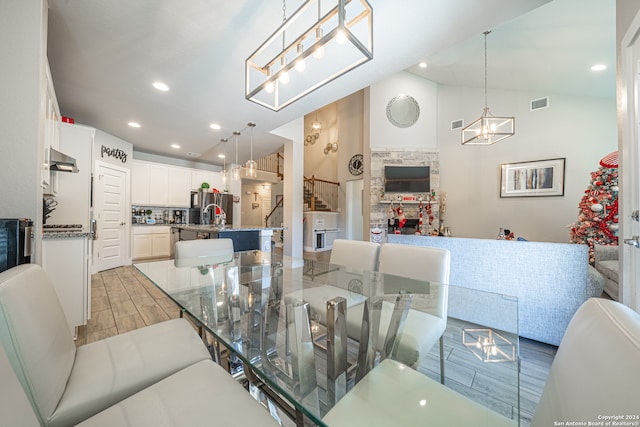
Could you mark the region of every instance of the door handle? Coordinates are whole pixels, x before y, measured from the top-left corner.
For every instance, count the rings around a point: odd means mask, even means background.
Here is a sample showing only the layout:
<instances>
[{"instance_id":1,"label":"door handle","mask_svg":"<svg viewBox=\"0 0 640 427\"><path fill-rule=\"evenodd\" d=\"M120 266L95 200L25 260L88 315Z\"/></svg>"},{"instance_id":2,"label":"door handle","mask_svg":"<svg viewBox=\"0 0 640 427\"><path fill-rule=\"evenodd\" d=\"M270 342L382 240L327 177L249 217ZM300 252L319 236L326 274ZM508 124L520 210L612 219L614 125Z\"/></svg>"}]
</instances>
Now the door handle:
<instances>
[{"instance_id":1,"label":"door handle","mask_svg":"<svg viewBox=\"0 0 640 427\"><path fill-rule=\"evenodd\" d=\"M123 222L120 223L121 226L125 225L127 223L123 221Z\"/></svg>"},{"instance_id":2,"label":"door handle","mask_svg":"<svg viewBox=\"0 0 640 427\"><path fill-rule=\"evenodd\" d=\"M634 210L631 215L631 218L635 221L637 222L640 221L640 210Z\"/></svg>"},{"instance_id":3,"label":"door handle","mask_svg":"<svg viewBox=\"0 0 640 427\"><path fill-rule=\"evenodd\" d=\"M90 225L90 229L93 234L93 240L98 240L98 228L97 221L96 219L92 219Z\"/></svg>"},{"instance_id":4,"label":"door handle","mask_svg":"<svg viewBox=\"0 0 640 427\"><path fill-rule=\"evenodd\" d=\"M633 246L637 248L640 248L640 237L637 235L635 235L631 237L633 238L623 240L624 244L632 245Z\"/></svg>"}]
</instances>

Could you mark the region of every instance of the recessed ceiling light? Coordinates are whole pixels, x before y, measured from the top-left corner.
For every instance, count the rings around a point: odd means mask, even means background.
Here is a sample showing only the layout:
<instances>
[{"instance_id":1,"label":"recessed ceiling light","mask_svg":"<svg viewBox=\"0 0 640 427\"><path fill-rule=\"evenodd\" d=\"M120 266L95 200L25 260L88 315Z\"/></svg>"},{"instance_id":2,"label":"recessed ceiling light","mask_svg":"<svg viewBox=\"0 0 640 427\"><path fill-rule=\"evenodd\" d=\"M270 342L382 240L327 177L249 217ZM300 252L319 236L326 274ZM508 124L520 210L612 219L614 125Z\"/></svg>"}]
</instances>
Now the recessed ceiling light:
<instances>
[{"instance_id":1,"label":"recessed ceiling light","mask_svg":"<svg viewBox=\"0 0 640 427\"><path fill-rule=\"evenodd\" d=\"M154 88L158 89L157 90L165 92L165 91L169 91L169 87L165 83L157 81L152 84Z\"/></svg>"},{"instance_id":2,"label":"recessed ceiling light","mask_svg":"<svg viewBox=\"0 0 640 427\"><path fill-rule=\"evenodd\" d=\"M425 62L420 62L419 65L419 67L423 68L427 68L427 63Z\"/></svg>"},{"instance_id":3,"label":"recessed ceiling light","mask_svg":"<svg viewBox=\"0 0 640 427\"><path fill-rule=\"evenodd\" d=\"M128 123L129 126L135 128L139 128L142 126L138 123L133 121Z\"/></svg>"},{"instance_id":4,"label":"recessed ceiling light","mask_svg":"<svg viewBox=\"0 0 640 427\"><path fill-rule=\"evenodd\" d=\"M214 123L213 122L210 126L211 129L216 130L220 130L221 128L222 127L218 124Z\"/></svg>"},{"instance_id":5,"label":"recessed ceiling light","mask_svg":"<svg viewBox=\"0 0 640 427\"><path fill-rule=\"evenodd\" d=\"M593 71L603 71L607 69L607 66L603 64L596 64L591 67L592 72Z\"/></svg>"},{"instance_id":6,"label":"recessed ceiling light","mask_svg":"<svg viewBox=\"0 0 640 427\"><path fill-rule=\"evenodd\" d=\"M182 147L178 144L174 144L176 143L172 144L171 143L171 148L176 149L178 149Z\"/></svg>"},{"instance_id":7,"label":"recessed ceiling light","mask_svg":"<svg viewBox=\"0 0 640 427\"><path fill-rule=\"evenodd\" d=\"M223 154L218 154L218 156L216 157L223 159L225 158L225 155Z\"/></svg>"}]
</instances>

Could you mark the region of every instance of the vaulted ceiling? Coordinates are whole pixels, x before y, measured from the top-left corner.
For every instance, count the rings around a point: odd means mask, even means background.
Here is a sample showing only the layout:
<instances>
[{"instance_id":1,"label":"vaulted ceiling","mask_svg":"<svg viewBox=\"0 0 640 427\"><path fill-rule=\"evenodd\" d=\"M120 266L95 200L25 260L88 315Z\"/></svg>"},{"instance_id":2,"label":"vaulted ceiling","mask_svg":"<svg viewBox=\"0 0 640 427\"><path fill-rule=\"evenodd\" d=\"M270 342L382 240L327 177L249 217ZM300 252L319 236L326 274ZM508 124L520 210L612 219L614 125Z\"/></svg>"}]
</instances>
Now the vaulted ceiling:
<instances>
[{"instance_id":1,"label":"vaulted ceiling","mask_svg":"<svg viewBox=\"0 0 640 427\"><path fill-rule=\"evenodd\" d=\"M50 0L48 56L62 114L133 143L134 150L216 164L223 162L216 156L223 150L219 140L255 121L254 158L276 151L284 141L269 132L398 71L407 69L442 84L481 86L483 82L482 32L490 28L490 86L516 90L533 89L570 92L590 96L614 96L615 74L615 7L598 0L483 0L369 0L374 12L374 59L278 112L272 111L244 99L244 60L282 23L283 1L166 0ZM578 75L592 61L608 62L607 75ZM244 163L249 157L248 136L246 132L241 138L239 160ZM152 88L153 81L163 81L171 88L167 93ZM285 1L286 10L292 13L303 0ZM429 66L423 70L414 65L426 60ZM135 129L126 124L136 120L142 127ZM221 130L211 130L210 123L219 123ZM186 152L199 153L199 157L189 157ZM180 149L171 149L170 144L180 144Z\"/></svg>"}]
</instances>

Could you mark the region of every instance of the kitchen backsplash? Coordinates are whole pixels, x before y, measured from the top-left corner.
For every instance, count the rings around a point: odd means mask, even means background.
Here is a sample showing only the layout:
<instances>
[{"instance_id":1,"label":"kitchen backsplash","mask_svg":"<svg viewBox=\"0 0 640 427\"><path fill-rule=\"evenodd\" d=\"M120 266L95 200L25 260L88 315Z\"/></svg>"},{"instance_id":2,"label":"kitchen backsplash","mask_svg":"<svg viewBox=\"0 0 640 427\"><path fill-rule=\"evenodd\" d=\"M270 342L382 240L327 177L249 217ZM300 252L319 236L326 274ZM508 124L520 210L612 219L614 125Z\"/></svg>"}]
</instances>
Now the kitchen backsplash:
<instances>
[{"instance_id":1,"label":"kitchen backsplash","mask_svg":"<svg viewBox=\"0 0 640 427\"><path fill-rule=\"evenodd\" d=\"M174 224L172 223L184 224L188 223L188 209L180 208L153 207L149 206L138 206L132 205L132 224L144 224L148 225L161 224Z\"/></svg>"}]
</instances>

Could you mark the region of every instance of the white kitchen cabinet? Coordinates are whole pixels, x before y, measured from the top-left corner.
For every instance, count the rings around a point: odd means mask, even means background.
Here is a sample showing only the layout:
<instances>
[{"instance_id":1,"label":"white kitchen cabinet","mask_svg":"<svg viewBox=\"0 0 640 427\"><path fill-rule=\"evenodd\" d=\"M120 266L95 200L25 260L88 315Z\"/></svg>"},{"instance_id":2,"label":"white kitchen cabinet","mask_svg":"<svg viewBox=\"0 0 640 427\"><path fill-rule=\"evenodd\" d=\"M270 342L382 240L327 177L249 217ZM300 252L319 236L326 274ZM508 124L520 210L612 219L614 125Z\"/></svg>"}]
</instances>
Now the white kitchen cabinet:
<instances>
[{"instance_id":1,"label":"white kitchen cabinet","mask_svg":"<svg viewBox=\"0 0 640 427\"><path fill-rule=\"evenodd\" d=\"M167 232L156 233L152 234L152 257L168 257L170 254L170 233L167 227Z\"/></svg>"},{"instance_id":2,"label":"white kitchen cabinet","mask_svg":"<svg viewBox=\"0 0 640 427\"><path fill-rule=\"evenodd\" d=\"M148 258L152 256L152 234L136 234L134 227L132 259L137 259Z\"/></svg>"},{"instance_id":3,"label":"white kitchen cabinet","mask_svg":"<svg viewBox=\"0 0 640 427\"><path fill-rule=\"evenodd\" d=\"M138 160L133 160L131 172L132 181L131 200L132 205L145 206L161 206L190 208L190 192L198 190L203 182L207 182L211 187L220 190L224 190L220 173L166 165Z\"/></svg>"},{"instance_id":4,"label":"white kitchen cabinet","mask_svg":"<svg viewBox=\"0 0 640 427\"><path fill-rule=\"evenodd\" d=\"M133 205L168 206L169 196L168 197L169 170L168 166L140 161L134 160L132 163L132 183L131 200Z\"/></svg>"},{"instance_id":5,"label":"white kitchen cabinet","mask_svg":"<svg viewBox=\"0 0 640 427\"><path fill-rule=\"evenodd\" d=\"M211 189L215 188L221 191L223 191L221 178L220 173L216 172L191 169L191 190L194 191L198 190L203 182L209 183Z\"/></svg>"},{"instance_id":6,"label":"white kitchen cabinet","mask_svg":"<svg viewBox=\"0 0 640 427\"><path fill-rule=\"evenodd\" d=\"M170 254L170 227L166 226L137 226L133 228L133 248L132 252L134 260L139 259L159 257L168 257Z\"/></svg>"},{"instance_id":7,"label":"white kitchen cabinet","mask_svg":"<svg viewBox=\"0 0 640 427\"><path fill-rule=\"evenodd\" d=\"M135 205L143 205L148 204L149 200L149 163L133 160L131 166L131 202Z\"/></svg>"},{"instance_id":8,"label":"white kitchen cabinet","mask_svg":"<svg viewBox=\"0 0 640 427\"><path fill-rule=\"evenodd\" d=\"M149 204L155 206L167 206L169 199L168 184L169 186L169 169L167 166L156 164L149 164Z\"/></svg>"},{"instance_id":9,"label":"white kitchen cabinet","mask_svg":"<svg viewBox=\"0 0 640 427\"><path fill-rule=\"evenodd\" d=\"M68 322L72 334L76 337L76 327L86 324L91 312L90 304L91 300L90 272L89 267L90 242L88 236L79 237L51 238L43 238L42 243L42 266L53 284Z\"/></svg>"},{"instance_id":10,"label":"white kitchen cabinet","mask_svg":"<svg viewBox=\"0 0 640 427\"><path fill-rule=\"evenodd\" d=\"M168 206L175 207L183 207L190 208L191 175L191 170L186 168L173 167L169 167L168 172Z\"/></svg>"}]
</instances>

